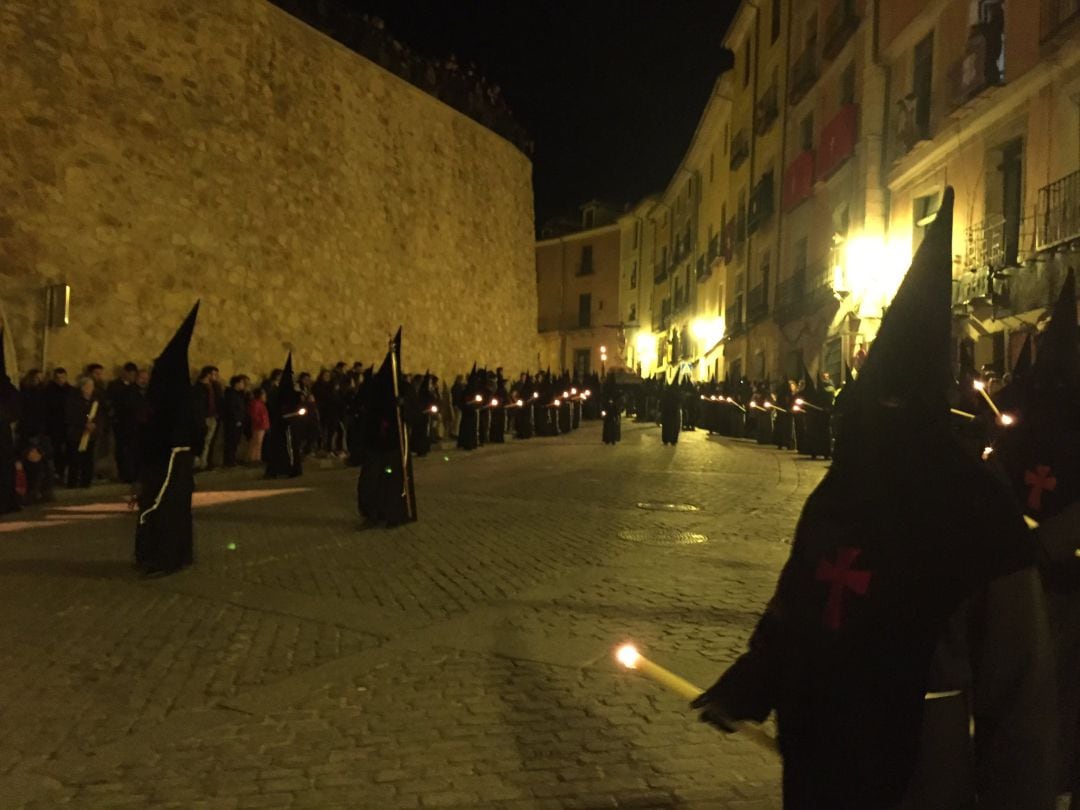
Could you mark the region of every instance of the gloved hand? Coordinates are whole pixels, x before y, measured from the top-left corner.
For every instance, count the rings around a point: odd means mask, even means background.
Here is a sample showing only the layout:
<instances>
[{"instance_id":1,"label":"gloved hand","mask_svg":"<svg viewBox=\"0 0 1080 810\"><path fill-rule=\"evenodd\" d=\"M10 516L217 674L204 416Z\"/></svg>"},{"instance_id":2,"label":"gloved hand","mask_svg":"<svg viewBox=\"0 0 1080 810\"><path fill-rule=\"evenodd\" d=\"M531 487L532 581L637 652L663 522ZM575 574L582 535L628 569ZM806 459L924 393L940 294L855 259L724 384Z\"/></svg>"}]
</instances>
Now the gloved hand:
<instances>
[{"instance_id":1,"label":"gloved hand","mask_svg":"<svg viewBox=\"0 0 1080 810\"><path fill-rule=\"evenodd\" d=\"M734 733L737 729L734 721L722 698L719 682L700 695L691 702L691 708L700 710L699 719L703 722L709 723L718 729L727 733Z\"/></svg>"}]
</instances>

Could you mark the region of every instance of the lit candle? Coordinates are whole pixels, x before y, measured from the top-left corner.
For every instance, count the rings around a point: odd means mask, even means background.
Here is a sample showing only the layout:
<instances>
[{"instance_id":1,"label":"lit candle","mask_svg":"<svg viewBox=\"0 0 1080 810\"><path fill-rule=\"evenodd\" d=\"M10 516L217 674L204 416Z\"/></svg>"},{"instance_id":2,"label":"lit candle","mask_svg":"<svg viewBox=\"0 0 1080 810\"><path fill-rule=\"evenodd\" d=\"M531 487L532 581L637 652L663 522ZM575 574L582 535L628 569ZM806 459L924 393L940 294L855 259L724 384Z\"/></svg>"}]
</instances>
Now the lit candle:
<instances>
[{"instance_id":1,"label":"lit candle","mask_svg":"<svg viewBox=\"0 0 1080 810\"><path fill-rule=\"evenodd\" d=\"M616 658L625 668L637 671L646 677L674 692L690 702L700 696L703 690L674 673L660 666L641 655L632 644L625 644L616 651ZM742 721L731 721L731 725L740 733L759 746L775 753L779 752L778 744L773 737L755 725Z\"/></svg>"},{"instance_id":2,"label":"lit candle","mask_svg":"<svg viewBox=\"0 0 1080 810\"><path fill-rule=\"evenodd\" d=\"M490 403L491 407L497 407L499 403L498 399L494 398L493 398Z\"/></svg>"},{"instance_id":3,"label":"lit candle","mask_svg":"<svg viewBox=\"0 0 1080 810\"><path fill-rule=\"evenodd\" d=\"M438 413L438 408L436 405L432 405L430 409L430 413L434 414Z\"/></svg>"},{"instance_id":4,"label":"lit candle","mask_svg":"<svg viewBox=\"0 0 1080 810\"><path fill-rule=\"evenodd\" d=\"M571 387L570 392L572 395L576 395L578 393L576 388L572 388Z\"/></svg>"},{"instance_id":5,"label":"lit candle","mask_svg":"<svg viewBox=\"0 0 1080 810\"><path fill-rule=\"evenodd\" d=\"M483 397L479 394L478 394L474 396L474 401L478 403L482 401Z\"/></svg>"},{"instance_id":6,"label":"lit candle","mask_svg":"<svg viewBox=\"0 0 1080 810\"><path fill-rule=\"evenodd\" d=\"M517 407L523 407L524 403L523 400L519 399L516 402Z\"/></svg>"},{"instance_id":7,"label":"lit candle","mask_svg":"<svg viewBox=\"0 0 1080 810\"><path fill-rule=\"evenodd\" d=\"M561 404L560 400L559 399L555 399L553 404L556 406L560 406Z\"/></svg>"},{"instance_id":8,"label":"lit candle","mask_svg":"<svg viewBox=\"0 0 1080 810\"><path fill-rule=\"evenodd\" d=\"M981 455L982 460L987 460L992 454L995 449L991 446L986 446L983 451Z\"/></svg>"},{"instance_id":9,"label":"lit candle","mask_svg":"<svg viewBox=\"0 0 1080 810\"><path fill-rule=\"evenodd\" d=\"M1011 426L1016 423L1016 418L1012 415L1008 413L1002 413L998 412L998 420L1001 425L1005 427Z\"/></svg>"},{"instance_id":10,"label":"lit candle","mask_svg":"<svg viewBox=\"0 0 1080 810\"><path fill-rule=\"evenodd\" d=\"M1039 523L1033 519L1026 515L1024 515L1024 520L1029 529L1036 529L1039 527ZM1080 554L1076 555L1080 557Z\"/></svg>"}]
</instances>

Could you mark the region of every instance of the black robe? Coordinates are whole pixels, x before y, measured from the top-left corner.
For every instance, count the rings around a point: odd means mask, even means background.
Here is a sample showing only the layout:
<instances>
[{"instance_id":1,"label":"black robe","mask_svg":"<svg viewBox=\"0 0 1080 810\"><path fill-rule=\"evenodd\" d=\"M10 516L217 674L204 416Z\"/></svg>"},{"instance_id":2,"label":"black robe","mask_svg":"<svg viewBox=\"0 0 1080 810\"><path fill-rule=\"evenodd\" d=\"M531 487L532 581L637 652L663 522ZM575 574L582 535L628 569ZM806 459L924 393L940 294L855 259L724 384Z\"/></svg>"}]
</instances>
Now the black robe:
<instances>
[{"instance_id":1,"label":"black robe","mask_svg":"<svg viewBox=\"0 0 1080 810\"><path fill-rule=\"evenodd\" d=\"M5 378L0 381L0 420L0 515L20 510L20 506L16 488L16 452L12 425L19 417L19 391Z\"/></svg>"},{"instance_id":2,"label":"black robe","mask_svg":"<svg viewBox=\"0 0 1080 810\"><path fill-rule=\"evenodd\" d=\"M369 405L366 441L367 449L358 480L357 489L359 511L368 524L384 524L389 528L417 520L417 508L411 452L402 452L402 437L399 433L399 417L402 428L415 418L418 405L412 387L403 378L398 382L401 395L400 418L395 410L392 390L386 391L378 384Z\"/></svg>"},{"instance_id":3,"label":"black robe","mask_svg":"<svg viewBox=\"0 0 1080 810\"><path fill-rule=\"evenodd\" d=\"M139 515L137 520L135 550L136 563L151 571L175 571L192 564L194 560L193 529L191 506L194 487L194 462L192 450L188 448L171 448L167 455L156 452L143 455L140 468Z\"/></svg>"},{"instance_id":4,"label":"black robe","mask_svg":"<svg viewBox=\"0 0 1080 810\"><path fill-rule=\"evenodd\" d=\"M605 393L603 400L603 420L602 439L604 444L617 444L621 439L621 399L618 393Z\"/></svg>"},{"instance_id":5,"label":"black robe","mask_svg":"<svg viewBox=\"0 0 1080 810\"><path fill-rule=\"evenodd\" d=\"M680 390L674 386L668 386L661 395L660 407L662 442L666 445L675 445L678 441L682 420L682 398Z\"/></svg>"}]
</instances>

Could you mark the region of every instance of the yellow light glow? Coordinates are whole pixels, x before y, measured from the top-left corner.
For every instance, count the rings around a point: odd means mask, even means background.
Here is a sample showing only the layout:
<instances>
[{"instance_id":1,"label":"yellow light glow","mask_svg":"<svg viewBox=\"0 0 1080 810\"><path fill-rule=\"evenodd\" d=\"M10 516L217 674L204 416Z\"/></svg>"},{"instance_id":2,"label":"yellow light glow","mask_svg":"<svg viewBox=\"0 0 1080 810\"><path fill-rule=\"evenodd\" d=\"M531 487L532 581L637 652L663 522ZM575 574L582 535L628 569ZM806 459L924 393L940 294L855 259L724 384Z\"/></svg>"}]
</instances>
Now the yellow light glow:
<instances>
[{"instance_id":1,"label":"yellow light glow","mask_svg":"<svg viewBox=\"0 0 1080 810\"><path fill-rule=\"evenodd\" d=\"M438 413L438 407L434 405L432 405L430 409L430 413L434 414Z\"/></svg>"},{"instance_id":2,"label":"yellow light glow","mask_svg":"<svg viewBox=\"0 0 1080 810\"><path fill-rule=\"evenodd\" d=\"M798 398L794 401L797 406L801 406L805 404L805 402L802 398Z\"/></svg>"},{"instance_id":3,"label":"yellow light glow","mask_svg":"<svg viewBox=\"0 0 1080 810\"><path fill-rule=\"evenodd\" d=\"M519 398L516 402L517 407L523 407L524 403L524 401L520 399Z\"/></svg>"},{"instance_id":4,"label":"yellow light glow","mask_svg":"<svg viewBox=\"0 0 1080 810\"><path fill-rule=\"evenodd\" d=\"M1016 418L1012 415L1008 413L1002 413L999 418L999 421L1001 425L1006 427L1011 426L1016 423Z\"/></svg>"},{"instance_id":5,"label":"yellow light glow","mask_svg":"<svg viewBox=\"0 0 1080 810\"><path fill-rule=\"evenodd\" d=\"M555 399L553 404L556 406L557 406L561 405L561 401L559 399Z\"/></svg>"},{"instance_id":6,"label":"yellow light glow","mask_svg":"<svg viewBox=\"0 0 1080 810\"><path fill-rule=\"evenodd\" d=\"M601 412L601 416L604 417L606 417L607 413L605 410L602 410Z\"/></svg>"},{"instance_id":7,"label":"yellow light glow","mask_svg":"<svg viewBox=\"0 0 1080 810\"><path fill-rule=\"evenodd\" d=\"M538 392L534 392L532 395L533 400L534 399L539 398L539 394Z\"/></svg>"},{"instance_id":8,"label":"yellow light glow","mask_svg":"<svg viewBox=\"0 0 1080 810\"><path fill-rule=\"evenodd\" d=\"M985 390L985 383L981 380L975 379L972 384L975 390L981 392Z\"/></svg>"},{"instance_id":9,"label":"yellow light glow","mask_svg":"<svg viewBox=\"0 0 1080 810\"><path fill-rule=\"evenodd\" d=\"M475 402L481 402L483 398L480 394L476 394L474 398Z\"/></svg>"},{"instance_id":10,"label":"yellow light glow","mask_svg":"<svg viewBox=\"0 0 1080 810\"><path fill-rule=\"evenodd\" d=\"M725 326L724 317L713 317L711 318L699 318L691 322L690 327L691 334L698 340L704 344L706 348L711 348L723 338Z\"/></svg>"},{"instance_id":11,"label":"yellow light glow","mask_svg":"<svg viewBox=\"0 0 1080 810\"><path fill-rule=\"evenodd\" d=\"M296 413L300 416L305 416L307 412L306 408L300 408Z\"/></svg>"},{"instance_id":12,"label":"yellow light glow","mask_svg":"<svg viewBox=\"0 0 1080 810\"><path fill-rule=\"evenodd\" d=\"M831 269L832 285L835 292L854 296L861 317L880 317L884 307L892 300L911 262L910 239L895 239L887 242L883 236L866 233L849 237L838 252L838 261Z\"/></svg>"},{"instance_id":13,"label":"yellow light glow","mask_svg":"<svg viewBox=\"0 0 1080 810\"><path fill-rule=\"evenodd\" d=\"M625 667L629 669L635 668L640 657L639 653L632 644L626 644L616 650L616 659Z\"/></svg>"},{"instance_id":14,"label":"yellow light glow","mask_svg":"<svg viewBox=\"0 0 1080 810\"><path fill-rule=\"evenodd\" d=\"M563 394L563 398L568 398L570 395L568 391L564 391Z\"/></svg>"},{"instance_id":15,"label":"yellow light glow","mask_svg":"<svg viewBox=\"0 0 1080 810\"><path fill-rule=\"evenodd\" d=\"M599 350L602 353L606 353L606 350L607 352L606 346L602 345Z\"/></svg>"},{"instance_id":16,"label":"yellow light glow","mask_svg":"<svg viewBox=\"0 0 1080 810\"><path fill-rule=\"evenodd\" d=\"M990 446L986 446L981 455L982 460L987 460L992 454L994 449Z\"/></svg>"},{"instance_id":17,"label":"yellow light glow","mask_svg":"<svg viewBox=\"0 0 1080 810\"><path fill-rule=\"evenodd\" d=\"M572 395L576 395L578 392L576 388L572 388L571 387L570 392Z\"/></svg>"},{"instance_id":18,"label":"yellow light glow","mask_svg":"<svg viewBox=\"0 0 1080 810\"><path fill-rule=\"evenodd\" d=\"M499 403L498 399L493 398L490 403L492 407L497 407Z\"/></svg>"}]
</instances>

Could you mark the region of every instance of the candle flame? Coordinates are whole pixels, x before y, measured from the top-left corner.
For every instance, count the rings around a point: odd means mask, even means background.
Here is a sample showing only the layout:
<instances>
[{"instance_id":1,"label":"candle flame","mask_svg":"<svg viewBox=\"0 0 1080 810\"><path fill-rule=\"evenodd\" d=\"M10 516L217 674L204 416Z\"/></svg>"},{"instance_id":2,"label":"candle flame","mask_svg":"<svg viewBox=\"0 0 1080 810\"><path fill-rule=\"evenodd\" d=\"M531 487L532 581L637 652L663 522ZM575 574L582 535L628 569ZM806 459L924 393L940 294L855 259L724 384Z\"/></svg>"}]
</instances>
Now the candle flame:
<instances>
[{"instance_id":1,"label":"candle flame","mask_svg":"<svg viewBox=\"0 0 1080 810\"><path fill-rule=\"evenodd\" d=\"M532 395L533 400L534 399L539 398L539 394L538 392L534 392Z\"/></svg>"},{"instance_id":2,"label":"candle flame","mask_svg":"<svg viewBox=\"0 0 1080 810\"><path fill-rule=\"evenodd\" d=\"M987 460L992 454L995 449L991 446L986 446L983 451L981 455L982 460Z\"/></svg>"},{"instance_id":3,"label":"candle flame","mask_svg":"<svg viewBox=\"0 0 1080 810\"><path fill-rule=\"evenodd\" d=\"M481 402L483 398L480 394L476 394L474 398L474 401L479 402Z\"/></svg>"},{"instance_id":4,"label":"candle flame","mask_svg":"<svg viewBox=\"0 0 1080 810\"><path fill-rule=\"evenodd\" d=\"M498 399L493 398L490 403L492 407L496 407L499 403Z\"/></svg>"},{"instance_id":5,"label":"candle flame","mask_svg":"<svg viewBox=\"0 0 1080 810\"><path fill-rule=\"evenodd\" d=\"M773 403L770 401L766 401L763 406L767 409L774 407Z\"/></svg>"},{"instance_id":6,"label":"candle flame","mask_svg":"<svg viewBox=\"0 0 1080 810\"><path fill-rule=\"evenodd\" d=\"M805 402L802 398L798 398L794 401L797 406L801 406L805 404Z\"/></svg>"},{"instance_id":7,"label":"candle flame","mask_svg":"<svg viewBox=\"0 0 1080 810\"><path fill-rule=\"evenodd\" d=\"M973 380L973 386L975 390L980 391L985 391L985 383L981 380Z\"/></svg>"},{"instance_id":8,"label":"candle flame","mask_svg":"<svg viewBox=\"0 0 1080 810\"><path fill-rule=\"evenodd\" d=\"M625 644L616 651L615 657L623 666L629 669L635 669L640 656L633 644Z\"/></svg>"},{"instance_id":9,"label":"candle flame","mask_svg":"<svg viewBox=\"0 0 1080 810\"><path fill-rule=\"evenodd\" d=\"M793 406L792 410L796 412L802 413L803 411L802 407L797 403Z\"/></svg>"},{"instance_id":10,"label":"candle flame","mask_svg":"<svg viewBox=\"0 0 1080 810\"><path fill-rule=\"evenodd\" d=\"M602 410L601 412L601 416L604 417L606 417L607 413L605 410Z\"/></svg>"},{"instance_id":11,"label":"candle flame","mask_svg":"<svg viewBox=\"0 0 1080 810\"><path fill-rule=\"evenodd\" d=\"M524 403L523 400L519 399L515 402L518 407L523 407Z\"/></svg>"},{"instance_id":12,"label":"candle flame","mask_svg":"<svg viewBox=\"0 0 1080 810\"><path fill-rule=\"evenodd\" d=\"M570 391L570 393L575 395L578 393L576 388L571 388Z\"/></svg>"},{"instance_id":13,"label":"candle flame","mask_svg":"<svg viewBox=\"0 0 1080 810\"><path fill-rule=\"evenodd\" d=\"M555 399L554 401L554 405L558 406L562 404L561 403L559 399Z\"/></svg>"},{"instance_id":14,"label":"candle flame","mask_svg":"<svg viewBox=\"0 0 1080 810\"><path fill-rule=\"evenodd\" d=\"M591 396L591 390L586 389L584 393L586 397L587 396Z\"/></svg>"},{"instance_id":15,"label":"candle flame","mask_svg":"<svg viewBox=\"0 0 1080 810\"><path fill-rule=\"evenodd\" d=\"M563 394L563 398L568 398L570 394L566 391L564 391Z\"/></svg>"},{"instance_id":16,"label":"candle flame","mask_svg":"<svg viewBox=\"0 0 1080 810\"><path fill-rule=\"evenodd\" d=\"M307 412L306 408L300 408L297 412L299 416L305 416Z\"/></svg>"},{"instance_id":17,"label":"candle flame","mask_svg":"<svg viewBox=\"0 0 1080 810\"><path fill-rule=\"evenodd\" d=\"M430 409L430 413L434 414L438 413L438 407L434 405L432 405Z\"/></svg>"},{"instance_id":18,"label":"candle flame","mask_svg":"<svg viewBox=\"0 0 1080 810\"><path fill-rule=\"evenodd\" d=\"M1015 417L1008 413L1002 413L999 420L1001 425L1007 427L1013 425L1016 421Z\"/></svg>"}]
</instances>

